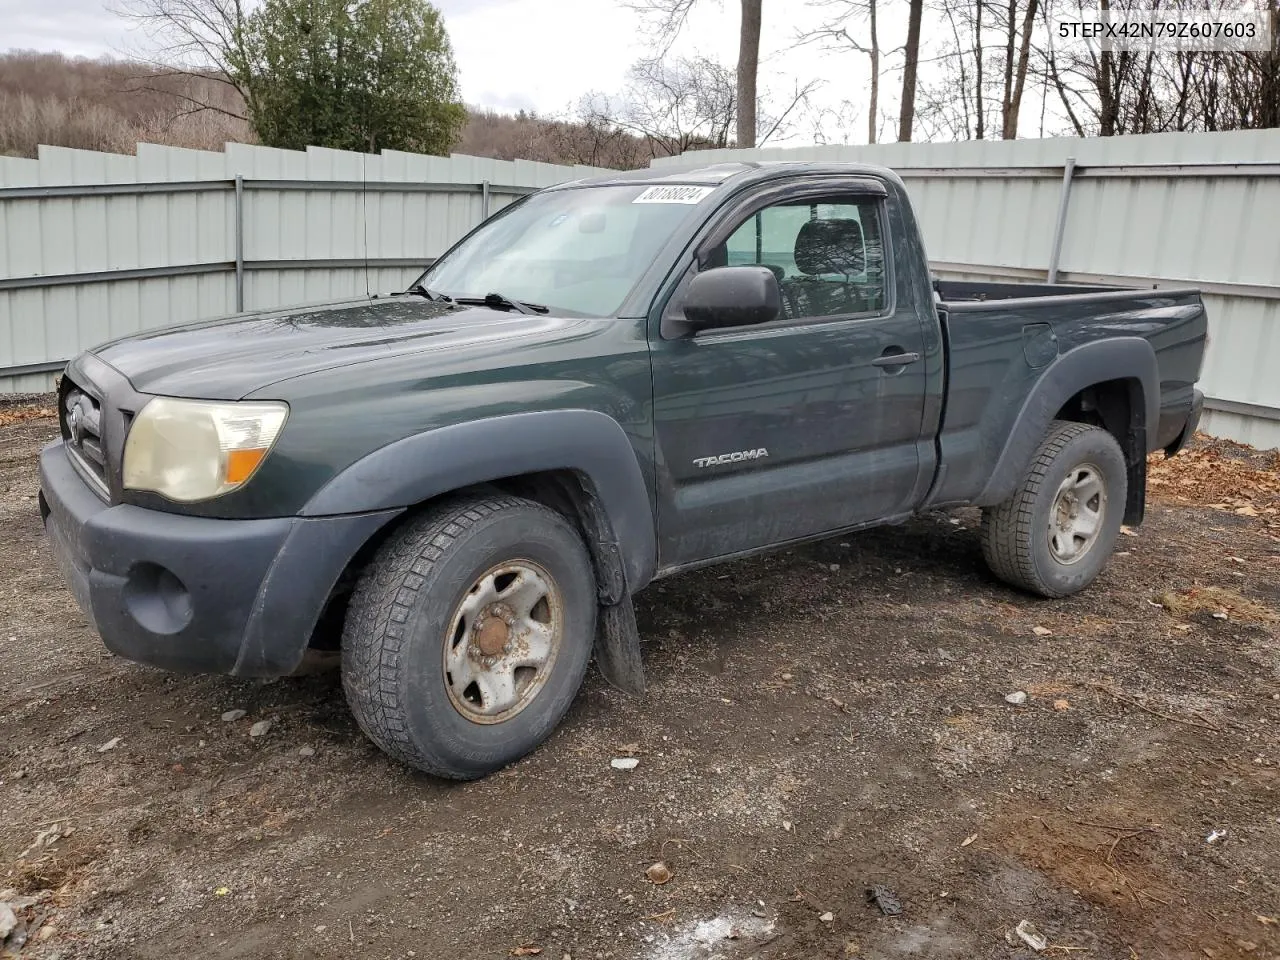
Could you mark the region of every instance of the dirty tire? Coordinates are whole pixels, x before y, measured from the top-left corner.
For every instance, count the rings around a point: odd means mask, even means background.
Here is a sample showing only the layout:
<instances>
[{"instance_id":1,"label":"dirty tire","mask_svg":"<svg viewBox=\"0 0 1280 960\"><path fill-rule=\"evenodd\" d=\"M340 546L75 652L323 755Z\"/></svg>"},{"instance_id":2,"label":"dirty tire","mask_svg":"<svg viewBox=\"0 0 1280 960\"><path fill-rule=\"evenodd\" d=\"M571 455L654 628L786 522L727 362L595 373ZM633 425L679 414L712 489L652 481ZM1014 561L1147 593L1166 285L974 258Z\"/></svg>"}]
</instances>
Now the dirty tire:
<instances>
[{"instance_id":1,"label":"dirty tire","mask_svg":"<svg viewBox=\"0 0 1280 960\"><path fill-rule=\"evenodd\" d=\"M1122 523L1127 490L1126 464L1123 452L1114 437L1104 429L1087 424L1053 420L1016 492L1001 504L984 510L980 534L984 559L993 573L1004 582L1041 596L1055 598L1077 593L1094 580L1111 555ZM1106 499L1097 535L1088 549L1076 562L1063 563L1055 556L1050 544L1050 526L1059 489L1073 471L1085 464L1098 467Z\"/></svg>"},{"instance_id":2,"label":"dirty tire","mask_svg":"<svg viewBox=\"0 0 1280 960\"><path fill-rule=\"evenodd\" d=\"M519 759L546 739L565 715L581 684L592 652L597 600L591 560L577 531L561 514L534 502L503 495L459 498L431 507L406 521L379 549L354 590L345 623L342 644L342 681L349 705L362 731L386 753L418 769L440 777L463 780L481 777ZM496 564L519 558L535 562L553 578L563 605L561 638L544 682L517 714L499 722L472 722L451 701L444 662L445 635L462 600L479 577Z\"/></svg>"}]
</instances>

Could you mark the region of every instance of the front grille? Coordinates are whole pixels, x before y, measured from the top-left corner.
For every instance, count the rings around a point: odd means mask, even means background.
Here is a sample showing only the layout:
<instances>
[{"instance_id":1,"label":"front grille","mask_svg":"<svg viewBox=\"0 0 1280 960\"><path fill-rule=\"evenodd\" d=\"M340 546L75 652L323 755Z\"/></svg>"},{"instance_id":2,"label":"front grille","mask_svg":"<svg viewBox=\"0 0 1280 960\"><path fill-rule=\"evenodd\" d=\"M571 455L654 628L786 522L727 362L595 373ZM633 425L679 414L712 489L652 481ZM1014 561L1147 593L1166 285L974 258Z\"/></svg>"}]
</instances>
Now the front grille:
<instances>
[{"instance_id":1,"label":"front grille","mask_svg":"<svg viewBox=\"0 0 1280 960\"><path fill-rule=\"evenodd\" d=\"M103 440L102 409L99 399L69 382L63 396L60 413L63 438L72 461L102 497L108 496L106 447Z\"/></svg>"}]
</instances>

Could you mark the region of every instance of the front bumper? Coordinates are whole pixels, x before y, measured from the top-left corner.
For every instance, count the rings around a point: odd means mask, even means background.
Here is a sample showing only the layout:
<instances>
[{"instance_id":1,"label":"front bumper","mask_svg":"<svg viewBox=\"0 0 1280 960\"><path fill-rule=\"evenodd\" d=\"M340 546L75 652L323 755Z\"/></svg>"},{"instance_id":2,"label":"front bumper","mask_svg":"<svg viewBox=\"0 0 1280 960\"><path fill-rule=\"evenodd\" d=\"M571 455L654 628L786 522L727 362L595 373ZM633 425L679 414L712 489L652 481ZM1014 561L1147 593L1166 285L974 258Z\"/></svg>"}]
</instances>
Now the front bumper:
<instances>
[{"instance_id":1,"label":"front bumper","mask_svg":"<svg viewBox=\"0 0 1280 960\"><path fill-rule=\"evenodd\" d=\"M126 505L109 505L97 496L74 469L60 440L43 449L40 459L40 505L47 533L74 598L111 651L129 659L176 671L261 676L286 675L298 666L330 594L352 556L399 510L331 517L230 520L184 516Z\"/></svg>"}]
</instances>

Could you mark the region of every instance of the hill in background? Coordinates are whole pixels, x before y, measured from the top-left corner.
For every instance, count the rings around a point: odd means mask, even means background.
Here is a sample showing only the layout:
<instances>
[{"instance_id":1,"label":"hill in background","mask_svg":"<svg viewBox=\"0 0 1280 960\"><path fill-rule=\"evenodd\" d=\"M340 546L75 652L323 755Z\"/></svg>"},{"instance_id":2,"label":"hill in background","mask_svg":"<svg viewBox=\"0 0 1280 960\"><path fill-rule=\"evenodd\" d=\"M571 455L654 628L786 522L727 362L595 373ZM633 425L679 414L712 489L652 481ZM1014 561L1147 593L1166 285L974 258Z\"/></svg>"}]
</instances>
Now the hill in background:
<instances>
[{"instance_id":1,"label":"hill in background","mask_svg":"<svg viewBox=\"0 0 1280 960\"><path fill-rule=\"evenodd\" d=\"M34 157L39 143L132 155L138 142L220 151L225 142L256 142L238 92L214 76L192 76L141 63L70 58L54 53L12 51L0 55L0 155ZM579 163L622 169L648 165L650 146L639 138L600 125L522 114L510 115L488 110L469 109L467 123L454 152L500 159L525 159L559 163Z\"/></svg>"}]
</instances>

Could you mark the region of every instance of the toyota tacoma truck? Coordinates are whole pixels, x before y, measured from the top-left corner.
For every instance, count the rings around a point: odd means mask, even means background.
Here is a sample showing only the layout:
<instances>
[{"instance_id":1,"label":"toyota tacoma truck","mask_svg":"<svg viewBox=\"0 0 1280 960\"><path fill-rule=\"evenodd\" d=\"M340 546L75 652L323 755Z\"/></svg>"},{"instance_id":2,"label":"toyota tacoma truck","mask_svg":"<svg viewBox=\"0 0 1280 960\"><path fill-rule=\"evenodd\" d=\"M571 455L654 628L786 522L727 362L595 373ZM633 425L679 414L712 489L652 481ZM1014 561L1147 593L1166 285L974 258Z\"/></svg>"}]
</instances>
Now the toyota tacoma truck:
<instances>
[{"instance_id":1,"label":"toyota tacoma truck","mask_svg":"<svg viewBox=\"0 0 1280 960\"><path fill-rule=\"evenodd\" d=\"M129 336L81 354L68 364L59 388L61 437L42 451L40 511L72 593L112 652L165 669L262 677L291 674L312 650L339 652L344 690L360 727L382 750L419 769L448 778L477 778L523 756L548 736L569 708L593 656L609 682L637 694L644 683L632 597L657 577L965 504L982 508L981 546L992 573L1015 588L1055 599L1086 588L1109 559L1122 523L1142 522L1148 453L1175 454L1196 429L1207 318L1198 291L935 281L902 181L888 169L852 164L732 163L670 173L649 170L557 185L515 202L471 231L400 294L245 315Z\"/></svg>"}]
</instances>

